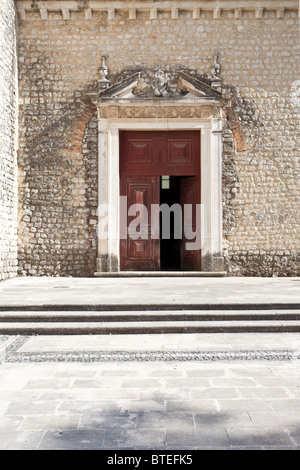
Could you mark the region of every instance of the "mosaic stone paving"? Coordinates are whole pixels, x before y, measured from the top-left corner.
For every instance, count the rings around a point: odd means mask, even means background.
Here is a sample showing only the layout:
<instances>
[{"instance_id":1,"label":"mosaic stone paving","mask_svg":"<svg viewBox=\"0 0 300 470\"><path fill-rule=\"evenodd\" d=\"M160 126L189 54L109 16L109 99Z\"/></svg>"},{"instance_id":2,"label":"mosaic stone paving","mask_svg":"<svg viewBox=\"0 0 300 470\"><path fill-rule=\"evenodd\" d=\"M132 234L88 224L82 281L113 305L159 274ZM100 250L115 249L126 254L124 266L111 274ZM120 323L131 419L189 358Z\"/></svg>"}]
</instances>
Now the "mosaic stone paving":
<instances>
[{"instance_id":1,"label":"mosaic stone paving","mask_svg":"<svg viewBox=\"0 0 300 470\"><path fill-rule=\"evenodd\" d=\"M300 352L289 350L263 350L209 351L142 351L73 351L69 352L65 351L33 352L18 351L29 340L30 336L0 336L0 362L70 362L106 362L110 361L121 362L144 361L150 362L169 361L203 361L250 360L291 361L300 360Z\"/></svg>"}]
</instances>

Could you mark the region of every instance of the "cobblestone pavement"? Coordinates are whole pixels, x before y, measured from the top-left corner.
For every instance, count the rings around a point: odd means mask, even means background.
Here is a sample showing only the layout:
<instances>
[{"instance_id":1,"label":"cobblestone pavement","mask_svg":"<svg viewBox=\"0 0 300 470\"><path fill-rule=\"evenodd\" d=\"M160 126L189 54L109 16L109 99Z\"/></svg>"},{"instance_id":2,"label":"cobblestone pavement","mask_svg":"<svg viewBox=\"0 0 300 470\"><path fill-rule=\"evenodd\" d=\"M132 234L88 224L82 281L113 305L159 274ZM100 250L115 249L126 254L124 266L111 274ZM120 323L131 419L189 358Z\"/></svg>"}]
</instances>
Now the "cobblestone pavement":
<instances>
[{"instance_id":1,"label":"cobblestone pavement","mask_svg":"<svg viewBox=\"0 0 300 470\"><path fill-rule=\"evenodd\" d=\"M174 449L300 449L300 362L295 353L300 343L300 334L281 334L223 335L170 335L167 339L138 335L133 338L124 336L120 339L115 337L0 337L0 449L53 449L131 449L169 450ZM162 351L165 343L164 352L173 351L175 355L160 359L152 353ZM182 353L197 349L200 356L188 359ZM104 351L112 353L122 350L124 354L118 357L112 354L100 357L95 354ZM140 355L133 357L125 354L139 349ZM272 350L290 353L289 355L272 355ZM223 356L216 356L214 351L223 352ZM262 349L270 354L258 355ZM249 352L242 357L236 353Z\"/></svg>"}]
</instances>

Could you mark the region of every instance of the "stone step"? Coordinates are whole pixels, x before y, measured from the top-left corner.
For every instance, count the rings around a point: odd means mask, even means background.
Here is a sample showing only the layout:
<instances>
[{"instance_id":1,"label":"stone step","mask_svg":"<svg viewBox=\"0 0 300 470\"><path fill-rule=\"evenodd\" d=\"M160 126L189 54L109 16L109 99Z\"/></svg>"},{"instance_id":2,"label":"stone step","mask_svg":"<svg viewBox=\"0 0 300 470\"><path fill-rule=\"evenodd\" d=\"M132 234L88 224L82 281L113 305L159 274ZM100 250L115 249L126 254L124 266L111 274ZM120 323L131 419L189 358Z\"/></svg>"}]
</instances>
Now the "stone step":
<instances>
[{"instance_id":1,"label":"stone step","mask_svg":"<svg viewBox=\"0 0 300 470\"><path fill-rule=\"evenodd\" d=\"M16 312L6 311L0 312L0 323L19 323L58 322L62 323L71 322L99 322L116 322L120 323L125 322L145 322L178 321L187 321L191 322L202 321L202 322L213 321L300 321L300 309L291 310L287 309L283 310L221 310L171 310L165 310L117 311L37 311L33 312L29 311L20 311Z\"/></svg>"},{"instance_id":2,"label":"stone step","mask_svg":"<svg viewBox=\"0 0 300 470\"><path fill-rule=\"evenodd\" d=\"M0 323L0 334L21 335L52 335L113 334L133 334L190 333L210 333L261 332L300 332L300 320L296 321L291 320L287 321L281 320L262 320L248 321L244 320L214 321L179 321L163 321L157 322L145 321L99 322L95 321L83 322L58 322L54 321L48 322L4 322Z\"/></svg>"},{"instance_id":3,"label":"stone step","mask_svg":"<svg viewBox=\"0 0 300 470\"><path fill-rule=\"evenodd\" d=\"M0 314L4 312L81 312L111 312L132 311L136 312L155 311L196 311L220 311L261 310L265 311L272 310L300 310L300 303L290 303L284 302L280 303L276 302L272 303L251 302L235 303L192 303L194 302L166 303L161 302L153 303L120 303L122 304L107 303L97 304L81 303L71 304L73 303L57 304L53 303L49 304L40 302L36 304L18 304L0 305Z\"/></svg>"},{"instance_id":4,"label":"stone step","mask_svg":"<svg viewBox=\"0 0 300 470\"><path fill-rule=\"evenodd\" d=\"M137 271L121 271L119 272L95 272L94 275L95 277L110 278L151 278L164 277L162 278L171 277L181 277L185 278L190 277L211 278L220 277L227 277L227 271L212 272L198 271Z\"/></svg>"}]
</instances>

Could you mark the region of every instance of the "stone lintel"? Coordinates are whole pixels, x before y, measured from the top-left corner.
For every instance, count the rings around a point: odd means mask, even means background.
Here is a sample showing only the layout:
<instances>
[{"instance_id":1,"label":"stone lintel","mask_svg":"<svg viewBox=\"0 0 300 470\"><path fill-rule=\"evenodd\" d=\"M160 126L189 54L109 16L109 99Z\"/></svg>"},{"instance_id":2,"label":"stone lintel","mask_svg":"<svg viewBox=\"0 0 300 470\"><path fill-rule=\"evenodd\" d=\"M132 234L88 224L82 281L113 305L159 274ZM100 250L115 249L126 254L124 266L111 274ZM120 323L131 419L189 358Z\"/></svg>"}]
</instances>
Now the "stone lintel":
<instances>
[{"instance_id":1,"label":"stone lintel","mask_svg":"<svg viewBox=\"0 0 300 470\"><path fill-rule=\"evenodd\" d=\"M188 102L183 101L171 102L151 101L147 102L143 101L137 101L129 99L122 102L115 101L102 101L94 103L98 109L98 115L100 119L110 119L114 120L131 119L145 120L150 119L165 119L172 120L185 119L188 127L188 122L211 119L215 116L218 118L220 106L219 102L206 101L201 99ZM213 129L217 132L219 130Z\"/></svg>"},{"instance_id":2,"label":"stone lintel","mask_svg":"<svg viewBox=\"0 0 300 470\"><path fill-rule=\"evenodd\" d=\"M155 99L151 98L147 99L144 98L140 99L135 98L131 99L126 99L110 98L108 97L94 102L95 106L107 107L114 106L123 107L130 106L143 107L147 108L147 106L165 107L166 106L171 107L194 106L198 104L202 106L209 106L218 107L221 105L219 100L215 100L212 98L207 98L205 97L198 99L195 96L195 99L183 100L178 100L166 98L161 98Z\"/></svg>"}]
</instances>

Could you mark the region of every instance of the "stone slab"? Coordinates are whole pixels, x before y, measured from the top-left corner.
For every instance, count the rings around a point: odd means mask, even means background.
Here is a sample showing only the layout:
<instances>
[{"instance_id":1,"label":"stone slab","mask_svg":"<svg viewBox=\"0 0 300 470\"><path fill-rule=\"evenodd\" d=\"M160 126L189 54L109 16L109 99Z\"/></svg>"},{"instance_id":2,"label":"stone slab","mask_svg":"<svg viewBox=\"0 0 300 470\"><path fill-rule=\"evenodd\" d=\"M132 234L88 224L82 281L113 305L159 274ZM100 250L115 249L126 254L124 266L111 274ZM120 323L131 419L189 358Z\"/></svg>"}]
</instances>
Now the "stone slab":
<instances>
[{"instance_id":1,"label":"stone slab","mask_svg":"<svg viewBox=\"0 0 300 470\"><path fill-rule=\"evenodd\" d=\"M105 351L109 352L114 351L214 351L259 350L263 349L271 351L275 349L280 350L300 351L300 333L283 333L279 335L275 333L266 333L262 334L254 333L243 333L237 334L216 333L212 334L174 334L166 335L162 334L146 335L147 334L130 336L131 335L101 335L63 336L31 336L18 350L18 352L29 353L87 351Z\"/></svg>"},{"instance_id":2,"label":"stone slab","mask_svg":"<svg viewBox=\"0 0 300 470\"><path fill-rule=\"evenodd\" d=\"M0 368L0 380L7 402L5 407L0 409L0 449L115 449L162 449L253 449L266 448L299 450L299 399L291 397L290 390L300 382L299 361L264 361L256 362L234 361L223 363L200 362L195 364L188 361L171 363L142 363L136 362L128 364L108 363L1 363ZM260 398L243 398L241 391L245 390L262 391ZM181 391L172 380L185 380L185 394L182 398ZM280 387L290 392L276 399L272 393ZM25 399L24 392L32 391L32 396ZM131 389L125 388L132 378Z\"/></svg>"},{"instance_id":3,"label":"stone slab","mask_svg":"<svg viewBox=\"0 0 300 470\"><path fill-rule=\"evenodd\" d=\"M19 277L0 283L0 307L2 311L7 307L41 307L45 305L71 307L73 305L88 306L91 311L95 305L108 306L112 307L120 305L168 305L171 309L173 304L187 306L192 304L207 305L250 305L254 306L259 304L272 306L280 304L300 305L300 278L238 278L234 277L214 278L174 278L170 277L160 278L67 278L35 277Z\"/></svg>"}]
</instances>

